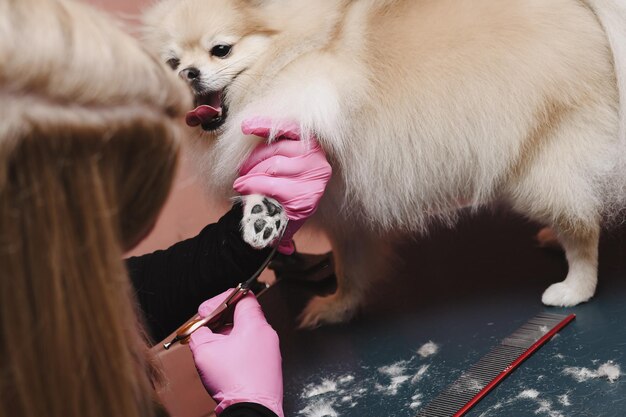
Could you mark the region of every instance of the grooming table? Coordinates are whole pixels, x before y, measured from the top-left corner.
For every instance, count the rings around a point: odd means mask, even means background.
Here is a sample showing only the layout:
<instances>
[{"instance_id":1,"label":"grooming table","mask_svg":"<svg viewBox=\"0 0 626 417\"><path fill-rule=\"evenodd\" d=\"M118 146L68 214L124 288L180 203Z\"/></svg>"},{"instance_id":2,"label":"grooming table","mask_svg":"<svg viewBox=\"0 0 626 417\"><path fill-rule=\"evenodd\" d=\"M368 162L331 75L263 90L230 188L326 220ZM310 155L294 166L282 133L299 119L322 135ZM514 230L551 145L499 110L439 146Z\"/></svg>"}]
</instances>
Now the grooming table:
<instances>
[{"instance_id":1,"label":"grooming table","mask_svg":"<svg viewBox=\"0 0 626 417\"><path fill-rule=\"evenodd\" d=\"M300 264L279 259L272 264L280 281L260 298L269 321L278 332L281 340L285 386L285 412L286 416L341 417L414 417L419 410L502 339L538 312L575 313L577 318L535 354L473 409L467 416L622 417L626 415L626 374L613 382L607 377L595 377L602 365L619 365L626 373L626 229L603 235L600 248L599 288L591 302L572 308L547 308L539 302L544 289L566 276L567 265L562 252L538 247L533 237L540 227L510 214L491 212L464 216L455 229L437 228L426 238L399 247L404 262L393 281L381 282L372 292L368 306L350 323L307 330L296 330L296 318L312 295L333 292L332 258L300 256ZM417 351L430 340L439 348L435 354L422 356Z\"/></svg>"}]
</instances>

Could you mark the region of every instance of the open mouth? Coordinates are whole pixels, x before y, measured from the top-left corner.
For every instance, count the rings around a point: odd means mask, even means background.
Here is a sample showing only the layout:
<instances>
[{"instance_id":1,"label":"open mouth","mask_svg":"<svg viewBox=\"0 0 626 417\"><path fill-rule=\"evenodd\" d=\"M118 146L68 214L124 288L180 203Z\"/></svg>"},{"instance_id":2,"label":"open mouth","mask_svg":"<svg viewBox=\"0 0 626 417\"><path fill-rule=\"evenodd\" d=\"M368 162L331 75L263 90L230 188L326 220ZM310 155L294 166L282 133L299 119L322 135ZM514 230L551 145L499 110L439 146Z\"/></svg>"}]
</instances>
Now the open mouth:
<instances>
[{"instance_id":1,"label":"open mouth","mask_svg":"<svg viewBox=\"0 0 626 417\"><path fill-rule=\"evenodd\" d=\"M223 102L224 90L219 90L196 94L195 101L195 108L187 113L185 118L187 125L192 127L201 126L204 131L214 131L224 124L227 114L227 109Z\"/></svg>"}]
</instances>

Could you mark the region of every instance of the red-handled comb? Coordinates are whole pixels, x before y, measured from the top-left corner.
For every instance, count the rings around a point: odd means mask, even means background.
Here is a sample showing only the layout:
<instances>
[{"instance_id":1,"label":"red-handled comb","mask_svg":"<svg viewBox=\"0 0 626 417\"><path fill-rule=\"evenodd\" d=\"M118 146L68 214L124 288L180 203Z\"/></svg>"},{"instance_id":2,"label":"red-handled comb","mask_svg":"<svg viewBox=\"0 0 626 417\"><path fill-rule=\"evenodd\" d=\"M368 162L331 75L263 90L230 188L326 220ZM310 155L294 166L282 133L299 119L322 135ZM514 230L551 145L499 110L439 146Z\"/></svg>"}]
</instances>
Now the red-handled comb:
<instances>
[{"instance_id":1,"label":"red-handled comb","mask_svg":"<svg viewBox=\"0 0 626 417\"><path fill-rule=\"evenodd\" d=\"M567 316L549 313L541 313L534 317L505 339L450 385L417 414L417 417L460 417L464 415L522 363L564 327L576 318L573 313Z\"/></svg>"}]
</instances>

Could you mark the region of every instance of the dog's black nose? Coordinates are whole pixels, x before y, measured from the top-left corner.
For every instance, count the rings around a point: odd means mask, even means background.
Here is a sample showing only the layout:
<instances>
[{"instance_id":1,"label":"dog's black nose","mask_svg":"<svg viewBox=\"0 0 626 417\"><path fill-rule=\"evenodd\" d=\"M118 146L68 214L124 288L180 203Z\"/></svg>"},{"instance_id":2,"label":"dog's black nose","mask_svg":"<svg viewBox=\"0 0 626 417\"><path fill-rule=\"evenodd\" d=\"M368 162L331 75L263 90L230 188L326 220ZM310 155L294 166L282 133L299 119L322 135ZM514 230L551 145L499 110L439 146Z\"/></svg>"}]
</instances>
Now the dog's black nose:
<instances>
[{"instance_id":1,"label":"dog's black nose","mask_svg":"<svg viewBox=\"0 0 626 417\"><path fill-rule=\"evenodd\" d=\"M194 67L189 67L180 71L179 74L183 79L190 82L196 79L200 76L200 70Z\"/></svg>"}]
</instances>

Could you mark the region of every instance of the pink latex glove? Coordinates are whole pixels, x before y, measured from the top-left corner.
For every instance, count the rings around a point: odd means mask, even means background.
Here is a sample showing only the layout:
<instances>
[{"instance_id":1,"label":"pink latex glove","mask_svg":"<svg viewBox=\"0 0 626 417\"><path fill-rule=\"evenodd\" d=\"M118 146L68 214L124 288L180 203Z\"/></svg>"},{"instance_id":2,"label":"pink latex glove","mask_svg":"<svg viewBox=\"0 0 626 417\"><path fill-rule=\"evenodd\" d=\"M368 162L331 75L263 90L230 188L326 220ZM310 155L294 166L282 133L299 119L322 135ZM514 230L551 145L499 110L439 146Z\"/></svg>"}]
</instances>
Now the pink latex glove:
<instances>
[{"instance_id":1,"label":"pink latex glove","mask_svg":"<svg viewBox=\"0 0 626 417\"><path fill-rule=\"evenodd\" d=\"M198 373L205 388L217 403L215 413L219 416L225 409L234 404L245 402L260 404L272 411L280 417L284 417L282 404L283 398L282 363L277 334L267 321L256 298L249 293L235 305L232 331L228 329L214 334L208 327L203 327L194 332L190 339L190 346ZM203 317L209 314L222 303L232 290L227 291L199 305L198 313Z\"/></svg>"},{"instance_id":2,"label":"pink latex glove","mask_svg":"<svg viewBox=\"0 0 626 417\"><path fill-rule=\"evenodd\" d=\"M259 194L272 197L284 207L289 223L277 250L284 254L290 254L294 252L293 236L306 220L315 212L332 174L332 169L327 160L324 152L315 138L311 137L306 141L301 141L300 129L294 122L284 122L277 125L274 130L276 141L269 144L265 142L258 145L239 169L240 176L234 183L234 189L242 195ZM242 133L269 138L272 125L269 119L255 118L242 122Z\"/></svg>"}]
</instances>

